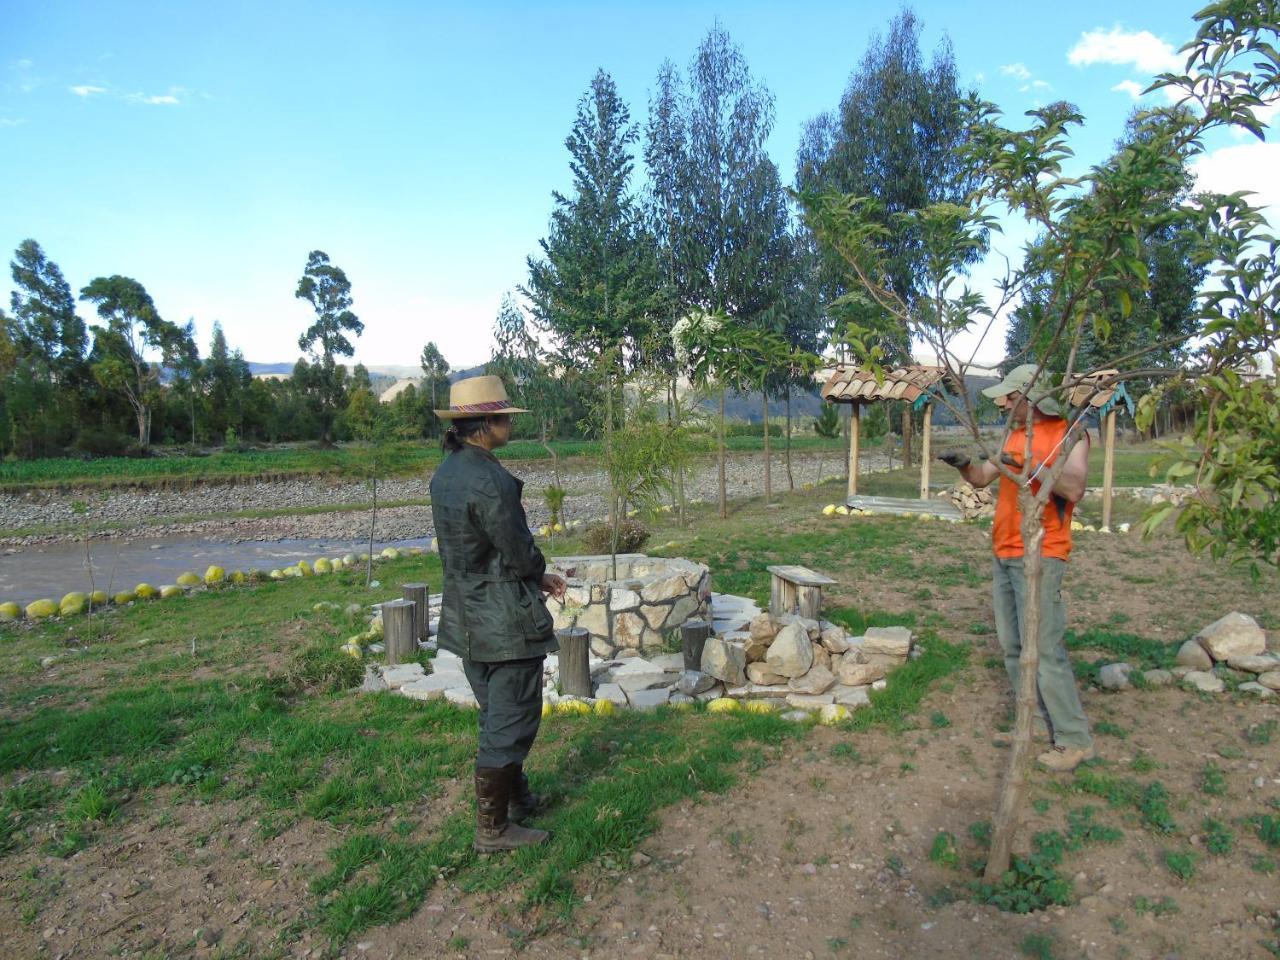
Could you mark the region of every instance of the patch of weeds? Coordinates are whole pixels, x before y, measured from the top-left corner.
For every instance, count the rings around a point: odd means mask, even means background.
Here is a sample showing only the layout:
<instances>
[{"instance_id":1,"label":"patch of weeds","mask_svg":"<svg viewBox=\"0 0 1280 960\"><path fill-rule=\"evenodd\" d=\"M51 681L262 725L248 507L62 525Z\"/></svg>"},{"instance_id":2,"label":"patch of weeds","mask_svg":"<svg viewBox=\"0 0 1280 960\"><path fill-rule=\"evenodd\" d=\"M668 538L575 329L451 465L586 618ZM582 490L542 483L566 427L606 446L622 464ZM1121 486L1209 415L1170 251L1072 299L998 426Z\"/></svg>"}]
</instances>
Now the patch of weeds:
<instances>
[{"instance_id":1,"label":"patch of weeds","mask_svg":"<svg viewBox=\"0 0 1280 960\"><path fill-rule=\"evenodd\" d=\"M1251 823L1255 826L1259 838L1268 846L1274 848L1280 848L1280 816L1263 814L1251 818Z\"/></svg>"},{"instance_id":2,"label":"patch of weeds","mask_svg":"<svg viewBox=\"0 0 1280 960\"><path fill-rule=\"evenodd\" d=\"M1217 747L1217 752L1222 758L1230 760L1240 760L1244 759L1246 755L1244 750L1237 746L1229 744L1225 744Z\"/></svg>"},{"instance_id":3,"label":"patch of weeds","mask_svg":"<svg viewBox=\"0 0 1280 960\"><path fill-rule=\"evenodd\" d=\"M1159 768L1160 764L1148 754L1143 751L1137 751L1131 760L1129 766L1133 772L1141 774L1151 772Z\"/></svg>"},{"instance_id":4,"label":"patch of weeds","mask_svg":"<svg viewBox=\"0 0 1280 960\"><path fill-rule=\"evenodd\" d=\"M1073 851L1087 844L1117 842L1123 838L1123 832L1116 828L1098 822L1093 818L1098 810L1090 805L1068 812L1067 817L1068 828L1066 835L1066 848Z\"/></svg>"},{"instance_id":5,"label":"patch of weeds","mask_svg":"<svg viewBox=\"0 0 1280 960\"><path fill-rule=\"evenodd\" d=\"M1253 871L1263 875L1269 876L1275 873L1278 865L1275 859L1265 856L1255 856L1251 862L1251 868Z\"/></svg>"},{"instance_id":6,"label":"patch of weeds","mask_svg":"<svg viewBox=\"0 0 1280 960\"><path fill-rule=\"evenodd\" d=\"M841 951L849 945L849 939L842 937L831 937L827 939L828 948L834 953Z\"/></svg>"},{"instance_id":7,"label":"patch of weeds","mask_svg":"<svg viewBox=\"0 0 1280 960\"><path fill-rule=\"evenodd\" d=\"M1033 933L1027 935L1020 944L1020 949L1023 955L1038 960L1053 960L1053 952L1054 940L1050 935L1043 933Z\"/></svg>"},{"instance_id":8,"label":"patch of weeds","mask_svg":"<svg viewBox=\"0 0 1280 960\"><path fill-rule=\"evenodd\" d=\"M1168 808L1170 796L1166 788L1160 782L1154 782L1143 790L1138 806L1145 823L1155 831L1161 833L1173 833L1178 828Z\"/></svg>"},{"instance_id":9,"label":"patch of weeds","mask_svg":"<svg viewBox=\"0 0 1280 960\"><path fill-rule=\"evenodd\" d=\"M1071 881L1061 876L1057 870L1063 856L1064 840L1060 833L1050 831L1036 835L1034 839L1035 852L1025 857L1013 856L1011 869L1004 874L996 884L976 883L974 889L976 899L1008 912L1027 914L1055 905L1070 904L1072 889Z\"/></svg>"},{"instance_id":10,"label":"patch of weeds","mask_svg":"<svg viewBox=\"0 0 1280 960\"><path fill-rule=\"evenodd\" d=\"M989 847L991 842L993 828L991 822L985 820L970 824L967 831L971 839L983 847Z\"/></svg>"},{"instance_id":11,"label":"patch of weeds","mask_svg":"<svg viewBox=\"0 0 1280 960\"><path fill-rule=\"evenodd\" d=\"M901 877L906 873L905 865L899 856L895 855L890 855L885 862L885 867L896 876Z\"/></svg>"},{"instance_id":12,"label":"patch of weeds","mask_svg":"<svg viewBox=\"0 0 1280 960\"><path fill-rule=\"evenodd\" d=\"M462 952L466 950L470 942L468 938L460 935L455 935L448 940L446 944L447 948L458 952Z\"/></svg>"},{"instance_id":13,"label":"patch of weeds","mask_svg":"<svg viewBox=\"0 0 1280 960\"><path fill-rule=\"evenodd\" d=\"M1108 918L1109 922L1114 933L1119 936L1127 930L1127 921L1121 916L1117 915Z\"/></svg>"},{"instance_id":14,"label":"patch of weeds","mask_svg":"<svg viewBox=\"0 0 1280 960\"><path fill-rule=\"evenodd\" d=\"M1200 772L1200 789L1202 793L1212 796L1224 796L1227 792L1227 786L1224 772L1210 759Z\"/></svg>"},{"instance_id":15,"label":"patch of weeds","mask_svg":"<svg viewBox=\"0 0 1280 960\"><path fill-rule=\"evenodd\" d=\"M1255 746L1263 746L1270 745L1277 728L1280 724L1276 719L1269 719L1263 722L1252 725L1246 730L1245 738L1248 743Z\"/></svg>"},{"instance_id":16,"label":"patch of weeds","mask_svg":"<svg viewBox=\"0 0 1280 960\"><path fill-rule=\"evenodd\" d=\"M1234 848L1235 838L1231 830L1222 822L1210 817L1205 817L1202 824L1206 849L1215 856L1224 856L1230 854Z\"/></svg>"},{"instance_id":17,"label":"patch of weeds","mask_svg":"<svg viewBox=\"0 0 1280 960\"><path fill-rule=\"evenodd\" d=\"M90 838L88 834L77 830L70 830L57 833L45 843L43 848L45 852L52 856L64 859L83 849L88 845Z\"/></svg>"},{"instance_id":18,"label":"patch of weeds","mask_svg":"<svg viewBox=\"0 0 1280 960\"><path fill-rule=\"evenodd\" d=\"M103 823L113 819L119 807L119 803L109 795L99 783L90 783L72 796L67 802L65 809L66 819L72 823L85 822Z\"/></svg>"},{"instance_id":19,"label":"patch of weeds","mask_svg":"<svg viewBox=\"0 0 1280 960\"><path fill-rule=\"evenodd\" d=\"M933 729L944 729L951 726L951 722L944 712L936 711L930 716L930 724Z\"/></svg>"},{"instance_id":20,"label":"patch of weeds","mask_svg":"<svg viewBox=\"0 0 1280 960\"><path fill-rule=\"evenodd\" d=\"M846 742L840 742L833 745L830 749L830 755L834 758L848 761L857 764L864 762L862 755L859 751L852 743Z\"/></svg>"},{"instance_id":21,"label":"patch of weeds","mask_svg":"<svg viewBox=\"0 0 1280 960\"><path fill-rule=\"evenodd\" d=\"M940 831L934 838L928 855L931 862L949 868L956 868L959 863L959 856L955 836L947 831Z\"/></svg>"},{"instance_id":22,"label":"patch of weeds","mask_svg":"<svg viewBox=\"0 0 1280 960\"><path fill-rule=\"evenodd\" d=\"M1097 733L1114 737L1118 739L1126 739L1129 732L1117 724L1104 720L1094 724L1093 728Z\"/></svg>"},{"instance_id":23,"label":"patch of weeds","mask_svg":"<svg viewBox=\"0 0 1280 960\"><path fill-rule=\"evenodd\" d=\"M1047 813L1051 806L1051 802L1046 798L1035 798L1032 802L1032 806L1036 813L1040 815Z\"/></svg>"},{"instance_id":24,"label":"patch of weeds","mask_svg":"<svg viewBox=\"0 0 1280 960\"><path fill-rule=\"evenodd\" d=\"M1196 871L1196 857L1194 853L1183 851L1175 851L1165 850L1163 854L1163 860L1167 868L1179 879L1188 883L1194 876Z\"/></svg>"},{"instance_id":25,"label":"patch of weeds","mask_svg":"<svg viewBox=\"0 0 1280 960\"><path fill-rule=\"evenodd\" d=\"M1174 899L1167 895L1156 900L1140 895L1135 897L1133 905L1135 912L1141 915L1149 913L1157 917L1164 917L1178 914L1181 910Z\"/></svg>"},{"instance_id":26,"label":"patch of weeds","mask_svg":"<svg viewBox=\"0 0 1280 960\"><path fill-rule=\"evenodd\" d=\"M814 775L809 778L810 785L815 791L820 793L825 790L827 784L827 780L820 776Z\"/></svg>"},{"instance_id":27,"label":"patch of weeds","mask_svg":"<svg viewBox=\"0 0 1280 960\"><path fill-rule=\"evenodd\" d=\"M930 909L940 909L950 905L958 901L959 897L957 893L948 885L943 885L931 892L927 900L927 904Z\"/></svg>"}]
</instances>

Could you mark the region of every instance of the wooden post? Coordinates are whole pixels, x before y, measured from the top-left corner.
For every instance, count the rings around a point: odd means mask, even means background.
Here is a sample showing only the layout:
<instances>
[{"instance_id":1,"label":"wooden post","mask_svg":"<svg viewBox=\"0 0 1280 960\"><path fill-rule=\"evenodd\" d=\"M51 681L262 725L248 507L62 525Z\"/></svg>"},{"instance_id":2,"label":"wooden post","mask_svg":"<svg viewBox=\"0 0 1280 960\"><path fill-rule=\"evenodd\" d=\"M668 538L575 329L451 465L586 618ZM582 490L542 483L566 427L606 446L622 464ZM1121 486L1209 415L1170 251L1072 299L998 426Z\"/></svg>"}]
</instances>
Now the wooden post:
<instances>
[{"instance_id":1,"label":"wooden post","mask_svg":"<svg viewBox=\"0 0 1280 960\"><path fill-rule=\"evenodd\" d=\"M847 496L852 497L857 495L857 486L860 434L860 417L861 403L852 403L850 417L850 436Z\"/></svg>"},{"instance_id":2,"label":"wooden post","mask_svg":"<svg viewBox=\"0 0 1280 960\"><path fill-rule=\"evenodd\" d=\"M556 632L560 647L558 655L559 674L561 690L564 694L579 697L592 697L592 690L589 666L589 651L590 633L583 627L569 627Z\"/></svg>"},{"instance_id":3,"label":"wooden post","mask_svg":"<svg viewBox=\"0 0 1280 960\"><path fill-rule=\"evenodd\" d=\"M712 624L702 620L692 620L684 623L680 628L685 670L701 670L701 663L704 646L712 631Z\"/></svg>"},{"instance_id":4,"label":"wooden post","mask_svg":"<svg viewBox=\"0 0 1280 960\"><path fill-rule=\"evenodd\" d=\"M1103 499L1102 514L1102 527L1109 530L1111 526L1115 445L1116 441L1116 411L1114 407L1105 415L1104 432Z\"/></svg>"},{"instance_id":5,"label":"wooden post","mask_svg":"<svg viewBox=\"0 0 1280 960\"><path fill-rule=\"evenodd\" d=\"M384 644L388 664L392 665L407 662L413 658L417 651L417 642L415 632L415 602L407 600L394 600L380 604L384 629Z\"/></svg>"},{"instance_id":6,"label":"wooden post","mask_svg":"<svg viewBox=\"0 0 1280 960\"><path fill-rule=\"evenodd\" d=\"M423 641L428 639L428 583L407 583L402 585L403 595L404 600L412 601L415 605L414 616L414 633L416 641Z\"/></svg>"},{"instance_id":7,"label":"wooden post","mask_svg":"<svg viewBox=\"0 0 1280 960\"><path fill-rule=\"evenodd\" d=\"M931 457L931 423L932 403L927 403L924 408L921 447L921 477L920 482L921 500L929 500L930 461Z\"/></svg>"}]
</instances>

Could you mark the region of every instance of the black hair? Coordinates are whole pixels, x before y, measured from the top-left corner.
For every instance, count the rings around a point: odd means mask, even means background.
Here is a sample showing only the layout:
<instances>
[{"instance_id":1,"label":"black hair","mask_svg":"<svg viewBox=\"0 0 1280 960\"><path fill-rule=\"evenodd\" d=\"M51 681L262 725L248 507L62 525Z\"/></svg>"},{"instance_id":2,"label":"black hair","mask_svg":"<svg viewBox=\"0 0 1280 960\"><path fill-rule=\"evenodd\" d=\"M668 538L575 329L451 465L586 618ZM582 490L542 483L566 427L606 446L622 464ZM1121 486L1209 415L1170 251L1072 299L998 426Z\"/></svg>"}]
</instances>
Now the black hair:
<instances>
[{"instance_id":1,"label":"black hair","mask_svg":"<svg viewBox=\"0 0 1280 960\"><path fill-rule=\"evenodd\" d=\"M442 438L441 445L442 449L447 452L452 452L462 449L467 438L484 432L489 428L488 418L484 416L458 418L451 421Z\"/></svg>"}]
</instances>

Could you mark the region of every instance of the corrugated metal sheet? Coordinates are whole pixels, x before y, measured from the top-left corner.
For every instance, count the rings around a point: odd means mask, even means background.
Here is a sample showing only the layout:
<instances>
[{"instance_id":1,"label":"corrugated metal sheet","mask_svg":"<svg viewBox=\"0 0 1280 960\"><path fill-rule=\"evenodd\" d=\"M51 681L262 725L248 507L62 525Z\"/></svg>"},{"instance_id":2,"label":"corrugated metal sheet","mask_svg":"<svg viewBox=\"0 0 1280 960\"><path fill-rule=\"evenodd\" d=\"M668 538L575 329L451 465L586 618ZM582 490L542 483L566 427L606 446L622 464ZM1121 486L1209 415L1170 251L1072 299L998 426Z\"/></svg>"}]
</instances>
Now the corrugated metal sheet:
<instances>
[{"instance_id":1,"label":"corrugated metal sheet","mask_svg":"<svg viewBox=\"0 0 1280 960\"><path fill-rule=\"evenodd\" d=\"M880 383L873 372L852 367L838 368L833 372L824 385L821 392L824 399L832 402L855 403L883 400L902 400L913 402L944 379L946 372L942 366L910 365L884 371L884 379Z\"/></svg>"}]
</instances>

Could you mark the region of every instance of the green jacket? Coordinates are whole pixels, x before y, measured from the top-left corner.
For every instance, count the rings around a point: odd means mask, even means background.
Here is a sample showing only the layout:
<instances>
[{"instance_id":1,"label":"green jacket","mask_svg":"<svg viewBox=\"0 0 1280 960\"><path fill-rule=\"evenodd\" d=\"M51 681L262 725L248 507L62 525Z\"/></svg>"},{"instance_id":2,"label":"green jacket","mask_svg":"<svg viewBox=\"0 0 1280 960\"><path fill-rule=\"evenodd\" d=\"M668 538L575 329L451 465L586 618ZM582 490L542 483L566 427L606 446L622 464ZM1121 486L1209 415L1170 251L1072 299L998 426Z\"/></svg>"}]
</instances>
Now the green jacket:
<instances>
[{"instance_id":1,"label":"green jacket","mask_svg":"<svg viewBox=\"0 0 1280 960\"><path fill-rule=\"evenodd\" d=\"M444 571L443 605L439 628L439 647L481 663L540 657L557 649L552 620L539 586L547 564L534 542L521 501L523 483L508 472L491 453L468 443L461 450L449 453L430 481L433 522Z\"/></svg>"}]
</instances>

